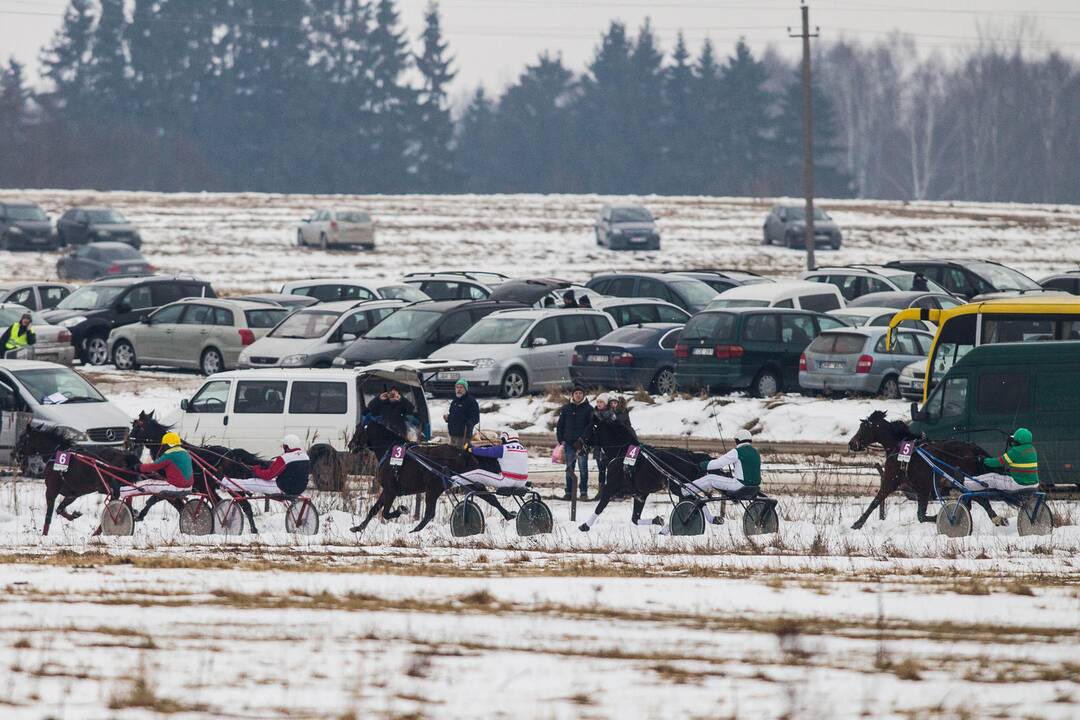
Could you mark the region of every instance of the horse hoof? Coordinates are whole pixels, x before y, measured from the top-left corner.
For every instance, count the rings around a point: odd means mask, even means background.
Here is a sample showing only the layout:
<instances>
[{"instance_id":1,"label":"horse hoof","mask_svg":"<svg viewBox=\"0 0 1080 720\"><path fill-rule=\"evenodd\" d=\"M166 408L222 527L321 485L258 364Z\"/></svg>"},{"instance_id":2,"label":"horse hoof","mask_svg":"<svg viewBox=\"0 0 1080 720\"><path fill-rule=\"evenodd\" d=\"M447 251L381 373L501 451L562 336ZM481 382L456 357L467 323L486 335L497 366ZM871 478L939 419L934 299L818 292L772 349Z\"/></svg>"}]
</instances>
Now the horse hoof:
<instances>
[{"instance_id":1,"label":"horse hoof","mask_svg":"<svg viewBox=\"0 0 1080 720\"><path fill-rule=\"evenodd\" d=\"M863 527L863 523L856 522L856 523L851 526L852 531L853 530L859 530Z\"/></svg>"},{"instance_id":2,"label":"horse hoof","mask_svg":"<svg viewBox=\"0 0 1080 720\"><path fill-rule=\"evenodd\" d=\"M1009 523L1007 518L1002 516L995 516L992 521L995 526L1002 527L1008 527Z\"/></svg>"},{"instance_id":3,"label":"horse hoof","mask_svg":"<svg viewBox=\"0 0 1080 720\"><path fill-rule=\"evenodd\" d=\"M514 520L517 516L517 512L513 511L508 511L506 514L504 519L507 521Z\"/></svg>"},{"instance_id":4,"label":"horse hoof","mask_svg":"<svg viewBox=\"0 0 1080 720\"><path fill-rule=\"evenodd\" d=\"M665 523L663 518L659 516L655 516L652 521L652 525L657 526L663 526Z\"/></svg>"},{"instance_id":5,"label":"horse hoof","mask_svg":"<svg viewBox=\"0 0 1080 720\"><path fill-rule=\"evenodd\" d=\"M358 525L350 528L350 532L356 533L360 533L364 531L364 526L362 525Z\"/></svg>"},{"instance_id":6,"label":"horse hoof","mask_svg":"<svg viewBox=\"0 0 1080 720\"><path fill-rule=\"evenodd\" d=\"M590 528L588 524L583 523L579 526L579 530L583 532L589 532Z\"/></svg>"},{"instance_id":7,"label":"horse hoof","mask_svg":"<svg viewBox=\"0 0 1080 720\"><path fill-rule=\"evenodd\" d=\"M78 519L78 518L82 517L83 514L79 511L75 511L69 515L69 520L73 521Z\"/></svg>"}]
</instances>

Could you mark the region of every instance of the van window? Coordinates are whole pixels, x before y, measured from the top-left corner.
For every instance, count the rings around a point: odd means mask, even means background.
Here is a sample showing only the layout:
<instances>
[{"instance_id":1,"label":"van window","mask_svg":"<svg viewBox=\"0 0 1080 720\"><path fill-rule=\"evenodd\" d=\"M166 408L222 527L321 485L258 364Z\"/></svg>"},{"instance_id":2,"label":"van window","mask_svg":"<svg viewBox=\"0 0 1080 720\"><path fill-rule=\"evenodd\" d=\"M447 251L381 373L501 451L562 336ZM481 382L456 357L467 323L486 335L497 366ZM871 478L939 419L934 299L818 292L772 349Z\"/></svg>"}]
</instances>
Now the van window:
<instances>
[{"instance_id":1,"label":"van window","mask_svg":"<svg viewBox=\"0 0 1080 720\"><path fill-rule=\"evenodd\" d=\"M191 325L209 325L213 324L213 308L205 305L194 304L188 306L180 324Z\"/></svg>"},{"instance_id":2,"label":"van window","mask_svg":"<svg viewBox=\"0 0 1080 720\"><path fill-rule=\"evenodd\" d=\"M244 312L248 328L259 329L273 328L290 312L284 308L267 308L269 309L247 310ZM217 324L232 324L231 319L232 313L228 313L229 318L225 323L217 322ZM219 308L219 312L229 312Z\"/></svg>"},{"instance_id":3,"label":"van window","mask_svg":"<svg viewBox=\"0 0 1080 720\"><path fill-rule=\"evenodd\" d=\"M617 326L622 326L640 323L658 322L658 315L655 305L641 304L639 305L627 305L610 308L609 312L615 320Z\"/></svg>"},{"instance_id":4,"label":"van window","mask_svg":"<svg viewBox=\"0 0 1080 720\"><path fill-rule=\"evenodd\" d=\"M805 348L813 339L816 333L813 318L809 316L792 314L781 316L782 342L801 346Z\"/></svg>"},{"instance_id":5,"label":"van window","mask_svg":"<svg viewBox=\"0 0 1080 720\"><path fill-rule=\"evenodd\" d=\"M927 403L927 411L930 418L939 419L963 416L966 410L968 383L967 377L955 377L948 379L934 391L934 395Z\"/></svg>"},{"instance_id":6,"label":"van window","mask_svg":"<svg viewBox=\"0 0 1080 720\"><path fill-rule=\"evenodd\" d=\"M830 293L828 294L819 294L803 296L799 298L801 308L818 312L824 312L841 308L837 295Z\"/></svg>"},{"instance_id":7,"label":"van window","mask_svg":"<svg viewBox=\"0 0 1080 720\"><path fill-rule=\"evenodd\" d=\"M562 343L583 342L597 338L596 337L587 323L585 317L581 315L569 315L557 318Z\"/></svg>"},{"instance_id":8,"label":"van window","mask_svg":"<svg viewBox=\"0 0 1080 720\"><path fill-rule=\"evenodd\" d=\"M917 355L924 354L917 342L913 333L896 333L892 348L892 353L896 354L911 355ZM886 346L887 335L882 335L877 342L875 346L875 352L879 354L887 354L889 351Z\"/></svg>"},{"instance_id":9,"label":"van window","mask_svg":"<svg viewBox=\"0 0 1080 720\"><path fill-rule=\"evenodd\" d=\"M191 400L187 408L187 413L220 414L225 413L231 382L227 381L213 381L207 383Z\"/></svg>"},{"instance_id":10,"label":"van window","mask_svg":"<svg viewBox=\"0 0 1080 720\"><path fill-rule=\"evenodd\" d=\"M774 315L762 314L764 315L753 315L747 319L743 333L743 340L748 341L775 342L779 341L779 326L778 317Z\"/></svg>"},{"instance_id":11,"label":"van window","mask_svg":"<svg viewBox=\"0 0 1080 720\"><path fill-rule=\"evenodd\" d=\"M346 383L331 382L295 381L293 385L289 403L289 412L293 414L343 414L347 413L348 395L348 387Z\"/></svg>"},{"instance_id":12,"label":"van window","mask_svg":"<svg viewBox=\"0 0 1080 720\"><path fill-rule=\"evenodd\" d=\"M542 337L546 339L549 346L559 342L559 338L556 323L556 318L552 317L544 320L538 323L529 336L530 341L535 341L536 338Z\"/></svg>"},{"instance_id":13,"label":"van window","mask_svg":"<svg viewBox=\"0 0 1080 720\"><path fill-rule=\"evenodd\" d=\"M681 338L684 341L703 339L711 341L720 341L732 339L735 333L736 317L729 313L707 312L696 315L689 320L684 329Z\"/></svg>"},{"instance_id":14,"label":"van window","mask_svg":"<svg viewBox=\"0 0 1080 720\"><path fill-rule=\"evenodd\" d=\"M285 381L239 381L236 398L234 404L234 412L238 414L279 414L284 412L284 401L287 384Z\"/></svg>"},{"instance_id":15,"label":"van window","mask_svg":"<svg viewBox=\"0 0 1080 720\"><path fill-rule=\"evenodd\" d=\"M1012 415L1030 410L1029 375L1022 373L988 373L979 377L979 391L977 404L978 414L997 415Z\"/></svg>"},{"instance_id":16,"label":"van window","mask_svg":"<svg viewBox=\"0 0 1080 720\"><path fill-rule=\"evenodd\" d=\"M790 309L794 309L794 301L791 299L786 299L775 303L774 307Z\"/></svg>"}]
</instances>

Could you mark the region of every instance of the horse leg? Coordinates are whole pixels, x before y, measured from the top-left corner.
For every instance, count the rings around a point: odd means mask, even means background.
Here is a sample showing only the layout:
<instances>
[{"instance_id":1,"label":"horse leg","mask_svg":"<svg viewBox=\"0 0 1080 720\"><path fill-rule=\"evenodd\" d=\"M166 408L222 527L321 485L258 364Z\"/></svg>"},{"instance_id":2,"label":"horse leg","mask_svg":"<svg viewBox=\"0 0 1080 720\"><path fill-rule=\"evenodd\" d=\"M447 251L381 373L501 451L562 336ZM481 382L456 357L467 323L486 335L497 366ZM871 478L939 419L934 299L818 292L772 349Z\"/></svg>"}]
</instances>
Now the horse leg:
<instances>
[{"instance_id":1,"label":"horse leg","mask_svg":"<svg viewBox=\"0 0 1080 720\"><path fill-rule=\"evenodd\" d=\"M654 516L653 518L641 520L641 516L647 501L648 495L646 494L639 497L635 496L633 502L632 521L635 525L642 526L656 525L659 526L664 526L664 519L660 516Z\"/></svg>"},{"instance_id":2,"label":"horse leg","mask_svg":"<svg viewBox=\"0 0 1080 720\"><path fill-rule=\"evenodd\" d=\"M47 502L46 512L42 535L47 536L49 532L56 499L59 493L59 488L53 484L47 482L46 489L46 504Z\"/></svg>"},{"instance_id":3,"label":"horse leg","mask_svg":"<svg viewBox=\"0 0 1080 720\"><path fill-rule=\"evenodd\" d=\"M249 501L245 499L240 499L238 503L245 517L247 518L253 534L258 534L259 532L256 525L253 513L253 508Z\"/></svg>"},{"instance_id":4,"label":"horse leg","mask_svg":"<svg viewBox=\"0 0 1080 720\"><path fill-rule=\"evenodd\" d=\"M350 532L362 533L376 514L383 506L386 495L385 489L378 497L370 509L364 520L359 524L350 528Z\"/></svg>"},{"instance_id":5,"label":"horse leg","mask_svg":"<svg viewBox=\"0 0 1080 720\"><path fill-rule=\"evenodd\" d=\"M886 498L882 497L879 507L879 519L884 521L886 517Z\"/></svg>"},{"instance_id":6,"label":"horse leg","mask_svg":"<svg viewBox=\"0 0 1080 720\"><path fill-rule=\"evenodd\" d=\"M509 511L502 506L494 493L479 493L474 496L480 498L499 511L505 520L512 520L517 516L516 512Z\"/></svg>"},{"instance_id":7,"label":"horse leg","mask_svg":"<svg viewBox=\"0 0 1080 720\"><path fill-rule=\"evenodd\" d=\"M139 522L143 521L151 508L155 505L163 500L163 498L156 496L150 496L147 500L143 508L135 517L135 521Z\"/></svg>"},{"instance_id":8,"label":"horse leg","mask_svg":"<svg viewBox=\"0 0 1080 720\"><path fill-rule=\"evenodd\" d=\"M883 504L889 493L885 491L885 488L881 488L872 500L864 512L859 518L851 527L855 530L861 529L874 510ZM925 503L923 503L920 511L925 511Z\"/></svg>"},{"instance_id":9,"label":"horse leg","mask_svg":"<svg viewBox=\"0 0 1080 720\"><path fill-rule=\"evenodd\" d=\"M72 504L79 496L65 496L63 500L56 509L56 514L69 521L73 521L82 516L82 513L77 511L70 513L66 512L66 508Z\"/></svg>"},{"instance_id":10,"label":"horse leg","mask_svg":"<svg viewBox=\"0 0 1080 720\"><path fill-rule=\"evenodd\" d=\"M987 498L983 497L974 497L973 500L985 510L988 516L995 526L1007 526L1008 522L1007 518L1002 517L996 514Z\"/></svg>"},{"instance_id":11,"label":"horse leg","mask_svg":"<svg viewBox=\"0 0 1080 720\"><path fill-rule=\"evenodd\" d=\"M931 523L936 522L937 516L927 516L927 509L930 496L928 492L920 492L917 496L917 518L920 523Z\"/></svg>"},{"instance_id":12,"label":"horse leg","mask_svg":"<svg viewBox=\"0 0 1080 720\"><path fill-rule=\"evenodd\" d=\"M579 526L579 530L583 532L588 532L598 519L601 513L605 510L611 499L613 482L606 482L601 486L597 504L591 517L584 523Z\"/></svg>"},{"instance_id":13,"label":"horse leg","mask_svg":"<svg viewBox=\"0 0 1080 720\"><path fill-rule=\"evenodd\" d=\"M426 493L425 498L425 512L418 525L409 532L414 533L421 531L434 518L437 505L437 501L443 490L441 483L439 486L429 488Z\"/></svg>"},{"instance_id":14,"label":"horse leg","mask_svg":"<svg viewBox=\"0 0 1080 720\"><path fill-rule=\"evenodd\" d=\"M384 490L383 493L384 500L382 510L382 518L385 520L395 520L409 511L407 505L402 504L395 508L393 506L394 501L398 498L395 492L388 490Z\"/></svg>"}]
</instances>

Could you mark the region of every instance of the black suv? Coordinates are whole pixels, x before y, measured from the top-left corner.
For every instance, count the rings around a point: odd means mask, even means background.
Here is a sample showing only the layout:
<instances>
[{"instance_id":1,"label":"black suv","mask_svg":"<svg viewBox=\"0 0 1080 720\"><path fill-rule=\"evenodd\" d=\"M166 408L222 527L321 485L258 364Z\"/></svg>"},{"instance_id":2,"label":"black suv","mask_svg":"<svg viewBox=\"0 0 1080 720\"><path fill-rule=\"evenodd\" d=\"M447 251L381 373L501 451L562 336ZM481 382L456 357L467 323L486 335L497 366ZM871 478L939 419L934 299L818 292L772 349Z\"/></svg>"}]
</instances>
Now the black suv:
<instances>
[{"instance_id":1,"label":"black suv","mask_svg":"<svg viewBox=\"0 0 1080 720\"><path fill-rule=\"evenodd\" d=\"M1046 277L1039 281L1040 286L1046 290L1053 291L1066 292L1075 295L1080 295L1080 271L1075 270Z\"/></svg>"},{"instance_id":2,"label":"black suv","mask_svg":"<svg viewBox=\"0 0 1080 720\"><path fill-rule=\"evenodd\" d=\"M59 248L59 242L48 217L40 207L33 203L0 203L0 250L15 250L20 249L47 250Z\"/></svg>"},{"instance_id":3,"label":"black suv","mask_svg":"<svg viewBox=\"0 0 1080 720\"><path fill-rule=\"evenodd\" d=\"M707 284L695 278L678 274L652 273L613 273L597 276L586 283L586 287L600 294L621 297L650 297L666 301L681 307L693 314L705 308L719 293Z\"/></svg>"},{"instance_id":4,"label":"black suv","mask_svg":"<svg viewBox=\"0 0 1080 720\"><path fill-rule=\"evenodd\" d=\"M1044 289L1032 279L1016 270L996 262L984 260L917 259L888 262L885 266L921 273L930 280L956 295L969 300L978 295L999 292L1040 292Z\"/></svg>"},{"instance_id":5,"label":"black suv","mask_svg":"<svg viewBox=\"0 0 1080 720\"><path fill-rule=\"evenodd\" d=\"M135 226L115 210L103 207L76 207L70 209L61 216L57 223L57 232L61 245L77 245L103 241L114 241L126 243L136 249L141 248L142 238Z\"/></svg>"},{"instance_id":6,"label":"black suv","mask_svg":"<svg viewBox=\"0 0 1080 720\"><path fill-rule=\"evenodd\" d=\"M85 285L61 301L54 310L44 312L43 316L48 323L61 325L70 331L77 355L84 364L102 365L109 361L107 338L112 328L137 322L158 308L186 297L217 297L209 282L191 277L150 276L144 277L103 280Z\"/></svg>"},{"instance_id":7,"label":"black suv","mask_svg":"<svg viewBox=\"0 0 1080 720\"><path fill-rule=\"evenodd\" d=\"M446 300L416 302L400 309L380 322L346 348L333 362L336 367L347 366L356 367L387 360L414 359L426 358L433 352L456 341L467 330L483 318L497 310L518 309L528 306L518 302L491 301Z\"/></svg>"}]
</instances>

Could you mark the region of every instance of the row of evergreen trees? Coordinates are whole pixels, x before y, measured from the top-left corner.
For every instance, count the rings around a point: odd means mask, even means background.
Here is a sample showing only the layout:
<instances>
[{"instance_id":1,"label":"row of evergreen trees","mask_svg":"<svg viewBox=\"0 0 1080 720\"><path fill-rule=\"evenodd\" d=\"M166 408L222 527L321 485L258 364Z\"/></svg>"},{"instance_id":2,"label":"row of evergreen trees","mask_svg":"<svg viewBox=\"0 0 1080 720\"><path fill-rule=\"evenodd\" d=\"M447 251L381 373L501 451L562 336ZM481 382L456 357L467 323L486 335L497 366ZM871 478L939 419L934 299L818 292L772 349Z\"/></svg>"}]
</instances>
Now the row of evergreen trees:
<instances>
[{"instance_id":1,"label":"row of evergreen trees","mask_svg":"<svg viewBox=\"0 0 1080 720\"><path fill-rule=\"evenodd\" d=\"M618 21L609 25L584 73L576 73L545 53L497 97L478 90L455 123L446 92L456 73L436 5L428 6L422 31L413 39L402 26L395 0L206 0L70 0L62 26L42 57L49 90L32 97L19 65L12 60L0 78L0 133L16 151L0 171L0 184L13 186L80 186L166 190L196 189L301 192L633 192L735 194L797 194L801 186L801 91L792 67L768 67L741 41L725 60L707 41L694 58L682 38L666 58L648 22L632 37ZM839 169L838 134L827 95L815 92L820 194L848 195L851 183Z\"/></svg>"}]
</instances>

